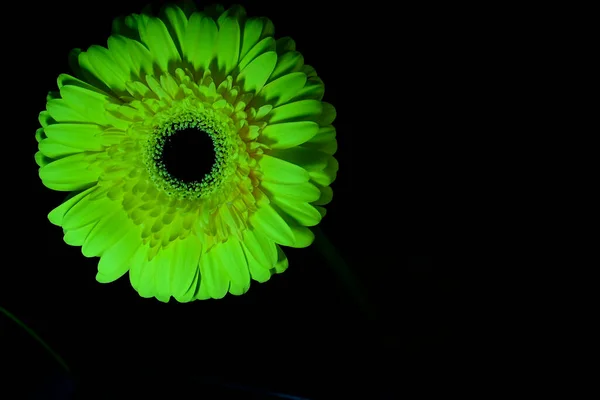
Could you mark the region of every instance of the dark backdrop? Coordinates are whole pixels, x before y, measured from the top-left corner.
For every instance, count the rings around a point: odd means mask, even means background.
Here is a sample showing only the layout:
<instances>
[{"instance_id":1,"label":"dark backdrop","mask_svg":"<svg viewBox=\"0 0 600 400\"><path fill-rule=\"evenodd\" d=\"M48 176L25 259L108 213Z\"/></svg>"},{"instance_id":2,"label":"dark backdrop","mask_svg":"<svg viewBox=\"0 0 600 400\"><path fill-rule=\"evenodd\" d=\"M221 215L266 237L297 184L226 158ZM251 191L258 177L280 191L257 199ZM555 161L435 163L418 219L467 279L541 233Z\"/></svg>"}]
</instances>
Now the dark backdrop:
<instances>
[{"instance_id":1,"label":"dark backdrop","mask_svg":"<svg viewBox=\"0 0 600 400\"><path fill-rule=\"evenodd\" d=\"M399 398L422 380L425 388L440 385L431 378L440 365L450 365L456 352L456 341L459 283L447 267L433 261L436 205L432 150L438 130L432 124L438 117L430 107L440 73L435 27L427 16L431 10L393 9L384 3L372 2L337 8L316 1L272 2L243 2L249 15L270 17L274 22L277 36L293 36L307 63L314 66L327 87L324 100L336 105L340 171L333 186L334 198L320 227L348 265L345 270L332 267L315 246L303 250L286 249L291 267L265 284L254 284L245 296L184 304L139 298L126 277L106 286L95 282L97 259L87 259L63 242L61 229L48 223L47 213L61 202L65 194L50 191L40 183L33 158L38 114L45 106L45 93L56 88L56 76L68 71L67 54L71 48L105 43L114 16L140 11L143 1L76 2L16 3L4 16L11 26L4 26L3 75L4 224L0 303L41 336L69 364L73 375L64 376L58 364L18 326L0 314L2 366L19 378L0 390L50 391L50 385L61 383L63 392L74 383L76 398L119 398L120 394L169 394L166 398L193 393L211 393L207 398L219 398L225 390L217 384L241 385L312 398L332 398L367 390L371 398Z\"/></svg>"}]
</instances>

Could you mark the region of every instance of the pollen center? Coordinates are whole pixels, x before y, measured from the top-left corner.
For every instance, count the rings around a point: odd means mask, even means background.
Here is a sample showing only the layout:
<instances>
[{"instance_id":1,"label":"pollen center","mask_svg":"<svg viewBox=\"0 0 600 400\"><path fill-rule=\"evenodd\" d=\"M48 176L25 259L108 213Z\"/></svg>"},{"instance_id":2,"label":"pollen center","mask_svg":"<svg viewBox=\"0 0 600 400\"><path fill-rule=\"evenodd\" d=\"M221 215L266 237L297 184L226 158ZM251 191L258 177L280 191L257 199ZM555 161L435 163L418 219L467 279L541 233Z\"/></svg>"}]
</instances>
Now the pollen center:
<instances>
[{"instance_id":1,"label":"pollen center","mask_svg":"<svg viewBox=\"0 0 600 400\"><path fill-rule=\"evenodd\" d=\"M146 143L143 150L143 161L150 177L156 187L168 196L183 199L206 198L219 191L219 188L236 172L237 158L236 135L229 119L202 104L185 101L174 105L155 116L148 134Z\"/></svg>"},{"instance_id":2,"label":"pollen center","mask_svg":"<svg viewBox=\"0 0 600 400\"><path fill-rule=\"evenodd\" d=\"M209 134L201 129L195 128L184 128L175 132L165 140L162 156L162 160L166 170L172 177L185 183L202 182L205 176L210 174L216 160L215 155L214 142Z\"/></svg>"}]
</instances>

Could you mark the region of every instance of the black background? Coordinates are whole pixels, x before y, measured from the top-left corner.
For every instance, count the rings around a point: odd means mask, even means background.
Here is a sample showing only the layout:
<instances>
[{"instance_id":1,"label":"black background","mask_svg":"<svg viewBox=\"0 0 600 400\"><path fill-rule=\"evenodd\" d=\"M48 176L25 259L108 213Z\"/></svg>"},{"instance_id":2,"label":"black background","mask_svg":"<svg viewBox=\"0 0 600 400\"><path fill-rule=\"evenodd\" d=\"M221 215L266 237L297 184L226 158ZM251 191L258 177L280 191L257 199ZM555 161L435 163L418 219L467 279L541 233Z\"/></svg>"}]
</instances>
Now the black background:
<instances>
[{"instance_id":1,"label":"black background","mask_svg":"<svg viewBox=\"0 0 600 400\"><path fill-rule=\"evenodd\" d=\"M182 304L140 298L130 286L127 276L107 286L95 281L97 259L88 259L62 241L62 231L48 222L47 213L62 202L65 193L52 192L41 184L33 157L38 113L45 108L46 92L56 89L56 76L68 71L67 54L71 48L106 43L113 17L140 11L145 1L110 1L98 3L53 2L16 5L5 18L16 21L4 34L3 104L4 224L0 303L36 332L70 365L75 398L113 398L165 394L169 398L197 393L197 399L226 397L220 383L236 384L312 398L338 398L347 394L368 393L367 398L399 398L411 391L438 388L440 368L448 375L460 352L458 339L460 282L447 267L433 261L437 205L432 158L438 115L433 110L444 74L439 66L448 47L439 43L445 32L428 18L432 10L396 9L376 2L338 8L315 1L289 2L242 2L250 16L268 16L275 23L276 37L292 35L307 64L314 66L326 85L325 100L336 106L340 170L333 186L334 198L320 227L349 267L344 275L330 265L316 247L286 250L291 268L264 284L254 284L244 296ZM23 380L11 380L2 390L50 392L49 386L65 377L57 363L19 327L0 314L1 366ZM348 275L359 284L350 289ZM251 398L247 391L238 398Z\"/></svg>"}]
</instances>

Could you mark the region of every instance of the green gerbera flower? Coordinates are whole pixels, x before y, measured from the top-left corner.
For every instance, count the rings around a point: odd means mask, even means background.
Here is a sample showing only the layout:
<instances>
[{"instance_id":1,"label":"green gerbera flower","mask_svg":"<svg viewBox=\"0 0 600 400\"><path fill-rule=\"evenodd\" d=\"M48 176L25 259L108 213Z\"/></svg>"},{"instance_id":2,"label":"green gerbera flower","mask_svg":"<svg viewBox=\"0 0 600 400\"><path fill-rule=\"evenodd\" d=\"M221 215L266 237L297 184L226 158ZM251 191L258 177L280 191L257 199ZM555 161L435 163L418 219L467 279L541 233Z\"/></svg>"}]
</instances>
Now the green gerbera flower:
<instances>
[{"instance_id":1,"label":"green gerbera flower","mask_svg":"<svg viewBox=\"0 0 600 400\"><path fill-rule=\"evenodd\" d=\"M247 18L242 6L205 8L202 12L186 4L182 7L167 4L156 17L148 11L115 20L107 47L93 45L86 51L75 50L71 53L74 76L63 74L58 77L58 92L49 93L46 109L40 115L41 128L36 133L40 148L35 156L43 184L53 190L72 192L65 202L48 214L51 222L63 228L65 243L81 247L85 257L100 257L96 279L103 283L112 282L129 272L130 282L140 295L168 302L171 296L180 302L245 294L252 279L262 283L289 266L280 245L299 248L310 246L315 236L308 227L318 224L326 212L323 206L332 200L331 184L337 172L334 107L322 101L324 86L313 68L306 64L291 38L274 39L273 23L265 18Z\"/></svg>"}]
</instances>

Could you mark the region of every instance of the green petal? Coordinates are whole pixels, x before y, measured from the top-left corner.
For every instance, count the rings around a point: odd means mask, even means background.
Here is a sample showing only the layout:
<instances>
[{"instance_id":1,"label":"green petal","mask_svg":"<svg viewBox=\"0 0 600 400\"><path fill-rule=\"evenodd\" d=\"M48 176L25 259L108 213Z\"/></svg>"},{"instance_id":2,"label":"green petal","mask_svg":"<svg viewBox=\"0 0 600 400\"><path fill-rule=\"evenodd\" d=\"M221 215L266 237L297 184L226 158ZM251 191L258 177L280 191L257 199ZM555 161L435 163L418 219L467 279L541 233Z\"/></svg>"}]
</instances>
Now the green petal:
<instances>
[{"instance_id":1,"label":"green petal","mask_svg":"<svg viewBox=\"0 0 600 400\"><path fill-rule=\"evenodd\" d=\"M197 291L194 294L194 300L204 300L212 298L209 292L209 287L210 285L207 280L202 279L202 274L203 273L199 272L199 283L197 287Z\"/></svg>"},{"instance_id":2,"label":"green petal","mask_svg":"<svg viewBox=\"0 0 600 400\"><path fill-rule=\"evenodd\" d=\"M317 200L312 202L313 206L314 205L320 206L325 205L331 202L333 197L333 191L331 187L329 186L321 186L323 187L319 187L320 191L320 196Z\"/></svg>"},{"instance_id":3,"label":"green petal","mask_svg":"<svg viewBox=\"0 0 600 400\"><path fill-rule=\"evenodd\" d=\"M329 157L327 165L323 170L317 171L309 171L309 175L313 181L322 186L327 186L331 184L335 179L339 168L339 164L334 157Z\"/></svg>"},{"instance_id":4,"label":"green petal","mask_svg":"<svg viewBox=\"0 0 600 400\"><path fill-rule=\"evenodd\" d=\"M54 209L48 214L48 218L51 223L58 226L62 226L63 220L65 215L70 209L95 190L95 188L89 188L85 190L70 197L64 202L59 206Z\"/></svg>"},{"instance_id":5,"label":"green petal","mask_svg":"<svg viewBox=\"0 0 600 400\"><path fill-rule=\"evenodd\" d=\"M284 104L294 97L306 82L306 75L302 72L296 72L284 76L273 81L264 86L255 99L249 104L252 106L261 105L267 103L271 104L275 107L279 105Z\"/></svg>"},{"instance_id":6,"label":"green petal","mask_svg":"<svg viewBox=\"0 0 600 400\"><path fill-rule=\"evenodd\" d=\"M158 265L158 255L153 258L152 260L148 261L147 254L144 254L144 261L140 262L141 267L141 271L139 277L138 286L136 289L141 297L148 298L153 297L157 295L156 282L156 273Z\"/></svg>"},{"instance_id":7,"label":"green petal","mask_svg":"<svg viewBox=\"0 0 600 400\"><path fill-rule=\"evenodd\" d=\"M249 271L252 278L260 283L263 283L269 280L271 275L270 271L262 266L252 255L247 252L246 253ZM274 249L276 253L275 244Z\"/></svg>"},{"instance_id":8,"label":"green petal","mask_svg":"<svg viewBox=\"0 0 600 400\"><path fill-rule=\"evenodd\" d=\"M283 54L278 57L278 61L274 71L270 78L271 81L281 77L288 74L301 71L304 61L302 54L296 51L291 51Z\"/></svg>"},{"instance_id":9,"label":"green petal","mask_svg":"<svg viewBox=\"0 0 600 400\"><path fill-rule=\"evenodd\" d=\"M140 25L139 29L142 42L147 46L155 61L163 72L167 72L172 64L180 62L181 60L179 53L164 23L159 18L149 17L145 17Z\"/></svg>"},{"instance_id":10,"label":"green petal","mask_svg":"<svg viewBox=\"0 0 600 400\"><path fill-rule=\"evenodd\" d=\"M191 15L185 34L184 47L186 50L187 61L190 62L195 70L205 70L209 68L214 52L218 30L216 23L213 19L196 12Z\"/></svg>"},{"instance_id":11,"label":"green petal","mask_svg":"<svg viewBox=\"0 0 600 400\"><path fill-rule=\"evenodd\" d=\"M324 85L322 80L317 76L311 77L309 76L303 88L299 90L292 100L295 101L305 99L309 99L322 100L324 93Z\"/></svg>"},{"instance_id":12,"label":"green petal","mask_svg":"<svg viewBox=\"0 0 600 400\"><path fill-rule=\"evenodd\" d=\"M264 175L262 179L266 181L272 182L294 184L307 182L309 178L308 172L302 168L286 161L267 155L263 155L259 161L259 165Z\"/></svg>"},{"instance_id":13,"label":"green petal","mask_svg":"<svg viewBox=\"0 0 600 400\"><path fill-rule=\"evenodd\" d=\"M168 302L172 293L171 283L173 278L174 270L174 266L172 262L173 256L173 246L168 246L170 247L160 249L158 253L152 261L156 262L155 278L157 295L155 296L161 301Z\"/></svg>"},{"instance_id":14,"label":"green petal","mask_svg":"<svg viewBox=\"0 0 600 400\"><path fill-rule=\"evenodd\" d=\"M134 78L139 79L145 74L149 74L153 72L153 58L151 53L144 45L137 41L121 35L112 35L108 41L108 46L110 51L119 55L114 58L121 57L128 63L130 74L130 79Z\"/></svg>"},{"instance_id":15,"label":"green petal","mask_svg":"<svg viewBox=\"0 0 600 400\"><path fill-rule=\"evenodd\" d=\"M291 52L296 50L296 45L294 40L290 37L286 36L287 37L282 37L277 40L277 53L281 55L285 54L283 53Z\"/></svg>"},{"instance_id":16,"label":"green petal","mask_svg":"<svg viewBox=\"0 0 600 400\"><path fill-rule=\"evenodd\" d=\"M272 22L268 18L260 17L258 18L254 17L248 19L244 24L240 56L240 60L243 60L250 50L255 47L258 42L265 39L265 38L273 36L274 32L274 27ZM272 47L268 50L275 50L275 41L271 37Z\"/></svg>"},{"instance_id":17,"label":"green petal","mask_svg":"<svg viewBox=\"0 0 600 400\"><path fill-rule=\"evenodd\" d=\"M248 64L261 55L267 52L275 50L275 40L271 37L267 37L262 40L258 43L242 58L237 66L236 70L240 71L244 69Z\"/></svg>"},{"instance_id":18,"label":"green petal","mask_svg":"<svg viewBox=\"0 0 600 400\"><path fill-rule=\"evenodd\" d=\"M283 197L275 197L273 200L281 210L294 219L297 224L304 226L316 226L321 220L321 216L317 209L311 205L305 202L299 202L289 198Z\"/></svg>"},{"instance_id":19,"label":"green petal","mask_svg":"<svg viewBox=\"0 0 600 400\"><path fill-rule=\"evenodd\" d=\"M107 119L105 115L106 111L106 105L114 102L106 95L75 85L65 85L61 87L60 92L63 99L67 106L76 111L85 118L84 122L96 123L102 125L107 125ZM52 116L58 121L62 121L56 117Z\"/></svg>"},{"instance_id":20,"label":"green petal","mask_svg":"<svg viewBox=\"0 0 600 400\"><path fill-rule=\"evenodd\" d=\"M274 149L285 149L297 146L308 141L318 133L319 127L317 123L309 121L301 121L299 122L287 122L267 125L263 130L260 139L261 143L264 143Z\"/></svg>"},{"instance_id":21,"label":"green petal","mask_svg":"<svg viewBox=\"0 0 600 400\"><path fill-rule=\"evenodd\" d=\"M299 166L308 171L319 171L326 168L330 156L322 152L309 149L303 147L295 147L287 149L275 150L270 153L273 156Z\"/></svg>"},{"instance_id":22,"label":"green petal","mask_svg":"<svg viewBox=\"0 0 600 400\"><path fill-rule=\"evenodd\" d=\"M325 127L321 127L316 135L307 142L301 145L304 148L310 149L322 152L329 155L333 155L337 150L336 131L335 127L331 126L327 126Z\"/></svg>"},{"instance_id":23,"label":"green petal","mask_svg":"<svg viewBox=\"0 0 600 400\"><path fill-rule=\"evenodd\" d=\"M329 103L325 102L322 102L323 108L322 113L317 122L318 122L320 126L324 127L330 125L335 120L336 116L336 111L333 105Z\"/></svg>"},{"instance_id":24,"label":"green petal","mask_svg":"<svg viewBox=\"0 0 600 400\"><path fill-rule=\"evenodd\" d=\"M119 207L118 203L111 200L107 197L102 197L96 198L97 190L91 191L91 192L76 203L64 214L61 225L66 230L76 229L97 221L104 215L112 213L115 207Z\"/></svg>"},{"instance_id":25,"label":"green petal","mask_svg":"<svg viewBox=\"0 0 600 400\"><path fill-rule=\"evenodd\" d=\"M294 236L289 226L274 208L269 205L267 205L258 209L251 218L252 226L264 234L276 243L289 246L294 244Z\"/></svg>"},{"instance_id":26,"label":"green petal","mask_svg":"<svg viewBox=\"0 0 600 400\"><path fill-rule=\"evenodd\" d=\"M280 246L277 246L278 257L278 261L277 262L272 270L275 273L282 273L287 270L287 269L289 265L288 260L285 254L281 248Z\"/></svg>"},{"instance_id":27,"label":"green petal","mask_svg":"<svg viewBox=\"0 0 600 400\"><path fill-rule=\"evenodd\" d=\"M98 267L98 272L96 276L97 281L101 283L109 283L118 279L128 271L131 265L130 261L141 245L139 229L130 224L128 232L120 237L120 239L109 249L104 252L100 259Z\"/></svg>"},{"instance_id":28,"label":"green petal","mask_svg":"<svg viewBox=\"0 0 600 400\"><path fill-rule=\"evenodd\" d=\"M140 283L143 270L147 264L147 260L148 246L139 246L131 258L130 263L129 274L130 282L132 286L135 290L139 292Z\"/></svg>"},{"instance_id":29,"label":"green petal","mask_svg":"<svg viewBox=\"0 0 600 400\"><path fill-rule=\"evenodd\" d=\"M239 74L236 79L245 92L256 92L260 91L268 79L275 66L277 59L276 52L270 51L259 56L249 63Z\"/></svg>"},{"instance_id":30,"label":"green petal","mask_svg":"<svg viewBox=\"0 0 600 400\"><path fill-rule=\"evenodd\" d=\"M50 163L39 169L39 175L45 186L51 189L62 191L68 191L85 189L90 185L97 182L100 175L101 171L96 168L90 168L88 155L80 153L68 156Z\"/></svg>"},{"instance_id":31,"label":"green petal","mask_svg":"<svg viewBox=\"0 0 600 400\"><path fill-rule=\"evenodd\" d=\"M104 215L88 235L82 248L82 252L84 256L89 257L101 256L104 252L118 241L130 228L130 222L126 214L123 210L115 208L113 213Z\"/></svg>"},{"instance_id":32,"label":"green petal","mask_svg":"<svg viewBox=\"0 0 600 400\"><path fill-rule=\"evenodd\" d=\"M104 47L93 45L86 52L90 64L93 66L96 76L106 84L110 88L114 91L123 92L126 90L125 83L129 78L128 71L123 69L117 61L113 57L111 53Z\"/></svg>"},{"instance_id":33,"label":"green petal","mask_svg":"<svg viewBox=\"0 0 600 400\"><path fill-rule=\"evenodd\" d=\"M227 17L223 18L219 18L219 28L216 41L215 53L217 62L218 74L213 74L217 84L227 76L234 68L237 64L240 50L241 39L240 37L241 31L238 19L234 17Z\"/></svg>"},{"instance_id":34,"label":"green petal","mask_svg":"<svg viewBox=\"0 0 600 400\"><path fill-rule=\"evenodd\" d=\"M218 259L223 256L222 254L223 246L217 245L208 252L201 255L199 264L202 282L202 283L206 284L206 289L211 298L218 299L223 298L229 290L229 278L227 272L222 269Z\"/></svg>"},{"instance_id":35,"label":"green petal","mask_svg":"<svg viewBox=\"0 0 600 400\"><path fill-rule=\"evenodd\" d=\"M293 230L295 240L294 241L294 248L305 248L309 246L314 242L315 236L311 229L306 227L300 226L291 226L292 232Z\"/></svg>"},{"instance_id":36,"label":"green petal","mask_svg":"<svg viewBox=\"0 0 600 400\"><path fill-rule=\"evenodd\" d=\"M243 242L243 246L246 254L251 254L253 258L263 269L268 270L273 266L276 261L276 256L277 256L275 244L273 241L259 231L247 229L243 234L244 241Z\"/></svg>"},{"instance_id":37,"label":"green petal","mask_svg":"<svg viewBox=\"0 0 600 400\"><path fill-rule=\"evenodd\" d=\"M173 246L173 256L172 261L173 267L172 284L171 284L173 296L179 301L184 297L193 283L194 279L197 275L199 267L198 265L201 252L201 243L195 235L191 235L184 240L177 240L170 246Z\"/></svg>"},{"instance_id":38,"label":"green petal","mask_svg":"<svg viewBox=\"0 0 600 400\"><path fill-rule=\"evenodd\" d=\"M50 125L55 124L56 122L50 115L48 111L43 111L39 113L38 120L44 129L45 128Z\"/></svg>"},{"instance_id":39,"label":"green petal","mask_svg":"<svg viewBox=\"0 0 600 400\"><path fill-rule=\"evenodd\" d=\"M69 155L79 153L83 150L64 145L52 139L44 139L38 144L38 148L42 154L48 157L53 158L60 158Z\"/></svg>"},{"instance_id":40,"label":"green petal","mask_svg":"<svg viewBox=\"0 0 600 400\"><path fill-rule=\"evenodd\" d=\"M282 105L272 109L267 120L270 124L277 123L295 121L314 121L316 122L323 111L323 103L316 100L302 100Z\"/></svg>"},{"instance_id":41,"label":"green petal","mask_svg":"<svg viewBox=\"0 0 600 400\"><path fill-rule=\"evenodd\" d=\"M184 41L188 20L183 10L177 6L170 4L166 4L161 10L160 15L181 57L185 52L185 48Z\"/></svg>"},{"instance_id":42,"label":"green petal","mask_svg":"<svg viewBox=\"0 0 600 400\"><path fill-rule=\"evenodd\" d=\"M131 15L123 16L118 17L113 20L112 29L112 33L135 40L140 40L139 31L138 29L139 23L138 23L140 15L136 14Z\"/></svg>"},{"instance_id":43,"label":"green petal","mask_svg":"<svg viewBox=\"0 0 600 400\"><path fill-rule=\"evenodd\" d=\"M82 247L89 234L97 224L97 222L93 222L87 225L76 229L70 230L64 232L63 240L64 240L66 244L73 246L77 246Z\"/></svg>"},{"instance_id":44,"label":"green petal","mask_svg":"<svg viewBox=\"0 0 600 400\"><path fill-rule=\"evenodd\" d=\"M87 52L79 52L77 57L79 68L79 73L84 81L101 90L105 92L111 92L111 90L99 77L99 75L90 61L89 56Z\"/></svg>"},{"instance_id":45,"label":"green petal","mask_svg":"<svg viewBox=\"0 0 600 400\"><path fill-rule=\"evenodd\" d=\"M35 138L38 143L39 143L46 138L46 136L43 128L38 128L35 133Z\"/></svg>"},{"instance_id":46,"label":"green petal","mask_svg":"<svg viewBox=\"0 0 600 400\"><path fill-rule=\"evenodd\" d=\"M306 182L298 184L285 184L263 181L260 186L265 189L273 197L277 196L290 198L298 201L311 202L315 201L320 198L321 193L319 189L314 185L312 183Z\"/></svg>"},{"instance_id":47,"label":"green petal","mask_svg":"<svg viewBox=\"0 0 600 400\"><path fill-rule=\"evenodd\" d=\"M200 286L200 271L198 265L196 264L191 284L187 291L182 295L176 296L175 294L174 296L178 302L184 303L189 302L193 300L197 292L199 292Z\"/></svg>"},{"instance_id":48,"label":"green petal","mask_svg":"<svg viewBox=\"0 0 600 400\"><path fill-rule=\"evenodd\" d=\"M237 238L231 236L227 241L221 244L223 248L220 253L222 255L218 259L222 271L226 271L230 278L231 284L229 290L232 294L239 295L246 293L250 286L250 276L246 259L242 248Z\"/></svg>"},{"instance_id":49,"label":"green petal","mask_svg":"<svg viewBox=\"0 0 600 400\"><path fill-rule=\"evenodd\" d=\"M100 126L93 124L83 124L62 123L46 126L45 131L46 135L57 142L67 146L90 151L98 151L103 150L103 140L101 136L103 131Z\"/></svg>"},{"instance_id":50,"label":"green petal","mask_svg":"<svg viewBox=\"0 0 600 400\"><path fill-rule=\"evenodd\" d=\"M79 113L71 107L62 99L54 99L47 102L46 108L51 116L58 122L93 122L88 119L90 118L85 117Z\"/></svg>"},{"instance_id":51,"label":"green petal","mask_svg":"<svg viewBox=\"0 0 600 400\"><path fill-rule=\"evenodd\" d=\"M50 158L45 156L45 155L38 151L38 152L35 153L34 158L35 161L38 166L38 167L42 167L50 163L53 160Z\"/></svg>"}]
</instances>

